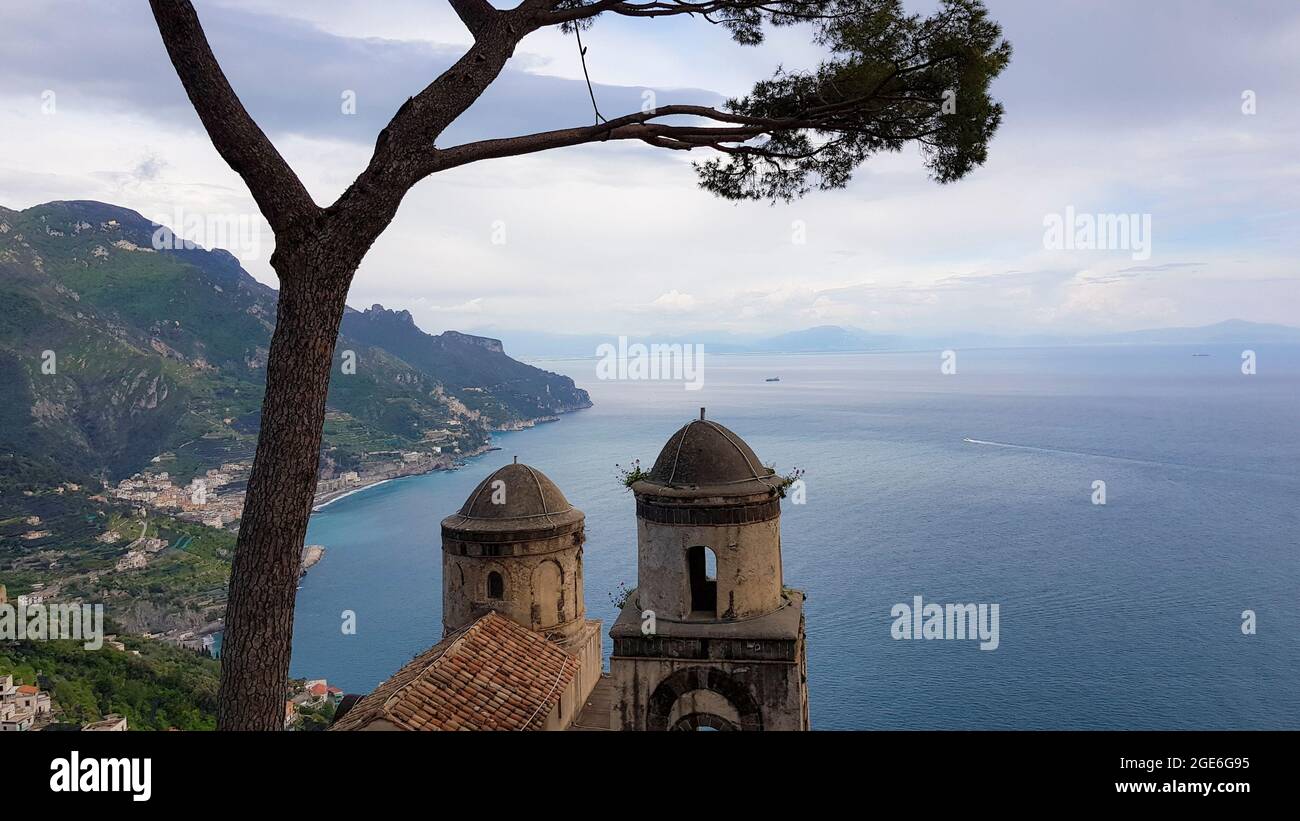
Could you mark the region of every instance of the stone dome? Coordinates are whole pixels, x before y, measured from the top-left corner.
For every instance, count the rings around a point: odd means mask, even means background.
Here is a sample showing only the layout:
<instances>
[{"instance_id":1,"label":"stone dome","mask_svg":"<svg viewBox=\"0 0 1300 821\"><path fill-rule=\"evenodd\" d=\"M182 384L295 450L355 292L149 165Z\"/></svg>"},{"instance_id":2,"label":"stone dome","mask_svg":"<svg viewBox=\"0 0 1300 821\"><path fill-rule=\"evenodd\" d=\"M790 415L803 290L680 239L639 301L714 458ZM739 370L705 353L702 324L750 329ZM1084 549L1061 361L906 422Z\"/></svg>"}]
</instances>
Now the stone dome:
<instances>
[{"instance_id":1,"label":"stone dome","mask_svg":"<svg viewBox=\"0 0 1300 821\"><path fill-rule=\"evenodd\" d=\"M457 513L443 520L443 529L468 535L477 533L496 534L514 531L547 531L560 530L582 522L585 515L570 503L555 483L539 470L516 462L499 468L483 480L470 495Z\"/></svg>"},{"instance_id":2,"label":"stone dome","mask_svg":"<svg viewBox=\"0 0 1300 821\"><path fill-rule=\"evenodd\" d=\"M702 418L690 422L672 435L664 446L643 484L674 488L713 488L732 494L746 494L770 490L778 483L773 470L764 466L755 453L741 437L714 421Z\"/></svg>"}]
</instances>

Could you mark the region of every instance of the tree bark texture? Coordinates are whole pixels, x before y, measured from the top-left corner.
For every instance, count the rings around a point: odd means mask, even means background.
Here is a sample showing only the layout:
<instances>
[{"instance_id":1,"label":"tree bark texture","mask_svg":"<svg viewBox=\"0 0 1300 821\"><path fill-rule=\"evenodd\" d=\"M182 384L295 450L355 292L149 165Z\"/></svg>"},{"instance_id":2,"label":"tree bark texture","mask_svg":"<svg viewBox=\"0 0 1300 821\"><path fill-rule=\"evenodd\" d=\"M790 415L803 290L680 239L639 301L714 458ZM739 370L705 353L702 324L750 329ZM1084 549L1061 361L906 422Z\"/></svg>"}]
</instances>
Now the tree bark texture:
<instances>
[{"instance_id":1,"label":"tree bark texture","mask_svg":"<svg viewBox=\"0 0 1300 821\"><path fill-rule=\"evenodd\" d=\"M233 562L223 638L218 720L219 730L282 730L293 628L295 596L300 574L300 557L315 492L326 400L336 341L352 271L347 262L324 260L310 270L299 260L276 251L281 284L276 325L270 347L258 442Z\"/></svg>"}]
</instances>

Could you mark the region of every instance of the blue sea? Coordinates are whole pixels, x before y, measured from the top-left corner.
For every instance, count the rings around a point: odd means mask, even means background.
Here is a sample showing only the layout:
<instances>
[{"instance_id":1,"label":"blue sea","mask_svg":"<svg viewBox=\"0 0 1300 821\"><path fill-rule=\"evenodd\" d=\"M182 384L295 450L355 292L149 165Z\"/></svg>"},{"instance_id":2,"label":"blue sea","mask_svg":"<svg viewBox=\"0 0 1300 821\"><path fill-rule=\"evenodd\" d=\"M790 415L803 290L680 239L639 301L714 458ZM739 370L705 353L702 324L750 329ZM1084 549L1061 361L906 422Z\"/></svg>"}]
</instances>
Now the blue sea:
<instances>
[{"instance_id":1,"label":"blue sea","mask_svg":"<svg viewBox=\"0 0 1300 821\"><path fill-rule=\"evenodd\" d=\"M587 516L585 572L587 614L612 624L614 588L637 582L634 503L614 467L638 457L647 468L669 436L707 405L709 417L735 430L777 471L806 470L806 504L783 503L785 584L805 590L811 711L814 729L1085 729L1300 728L1300 347L1256 345L1257 374L1241 373L1241 346L1158 346L959 350L956 374L940 374L940 352L706 357L703 390L668 381L600 381L593 360L536 363L571 376L591 393L594 407L529 430L495 437L502 450L471 460L463 469L389 482L342 499L313 515L307 541L327 546L325 558L304 578L297 605L292 675L325 679L351 693L368 691L441 636L440 520L457 509L483 476L515 457L546 472ZM916 596L925 602L998 604L1000 646L990 651L969 640L895 640L890 609ZM341 613L355 611L357 635L343 635ZM1243 610L1255 612L1255 634L1243 634ZM1094 482L1105 482L1106 504L1094 504Z\"/></svg>"}]
</instances>

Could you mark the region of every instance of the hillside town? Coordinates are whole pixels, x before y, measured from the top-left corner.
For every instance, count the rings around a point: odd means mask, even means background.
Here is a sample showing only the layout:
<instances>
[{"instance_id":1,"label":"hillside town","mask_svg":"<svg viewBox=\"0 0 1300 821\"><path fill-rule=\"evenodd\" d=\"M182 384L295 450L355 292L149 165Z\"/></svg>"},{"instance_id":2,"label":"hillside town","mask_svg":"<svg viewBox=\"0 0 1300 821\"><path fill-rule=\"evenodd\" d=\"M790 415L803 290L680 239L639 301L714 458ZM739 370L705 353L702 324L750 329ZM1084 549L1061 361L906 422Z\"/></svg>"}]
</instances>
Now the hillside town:
<instances>
[{"instance_id":1,"label":"hillside town","mask_svg":"<svg viewBox=\"0 0 1300 821\"><path fill-rule=\"evenodd\" d=\"M33 685L15 684L13 675L0 675L0 732L14 732L31 730L38 722L47 723L52 711L51 696Z\"/></svg>"},{"instance_id":2,"label":"hillside town","mask_svg":"<svg viewBox=\"0 0 1300 821\"><path fill-rule=\"evenodd\" d=\"M11 598L0 583L0 601L23 609L65 601L122 600L122 588L145 583L127 581L144 573L166 574L178 555L191 553L204 537L176 530L179 521L230 533L237 531L251 466L247 461L229 461L207 470L187 482L178 482L174 473L156 469L138 473L85 498L101 504L126 503L126 508L102 521L89 543L108 550L108 564L75 571L70 563L63 572L20 587L21 592ZM206 657L218 656L225 599L224 588L214 587L183 594L161 610L148 611L144 621L121 625L133 634ZM486 445L463 455L458 447L432 447L431 452L397 450L368 452L359 470L327 471L317 484L316 506L324 505L356 491L390 479L459 467L461 458L489 449ZM0 678L0 732L38 731L47 728L109 731L129 729L126 717L111 714L77 727L60 709L53 693L10 673ZM300 683L286 694L285 728L311 730L326 728L343 693L321 678ZM15 520L17 543L38 545L58 527L35 514ZM302 548L300 573L304 575L327 555L325 545L309 544ZM104 637L105 651L141 656L112 635ZM49 491L65 498L84 493L81 485L67 484ZM28 561L45 561L40 549L27 548ZM216 555L228 561L232 544L224 548L217 542ZM64 562L51 558L47 569L52 570ZM168 458L168 454L153 459L155 466Z\"/></svg>"},{"instance_id":3,"label":"hillside town","mask_svg":"<svg viewBox=\"0 0 1300 821\"><path fill-rule=\"evenodd\" d=\"M225 528L236 529L242 512L251 462L230 462L208 470L185 484L177 484L168 471L143 472L121 480L106 492L113 499L140 504L145 509L166 513L180 519L219 529ZM362 468L322 476L317 483L315 505L323 505L351 492L388 480L456 467L463 454L456 448L445 454L440 446L432 446L430 452L401 450L368 452ZM116 540L116 535L105 534L105 540Z\"/></svg>"},{"instance_id":4,"label":"hillside town","mask_svg":"<svg viewBox=\"0 0 1300 821\"><path fill-rule=\"evenodd\" d=\"M51 693L45 691L39 685L22 683L11 674L1 674L0 679L0 733L35 732L49 729L91 731L126 731L130 729L127 717L111 713L98 720L71 724L64 720L60 710ZM323 678L292 682L286 701L284 726L286 730L325 729L343 698L343 691ZM106 641L106 647L119 652L128 652L120 641Z\"/></svg>"},{"instance_id":5,"label":"hillside town","mask_svg":"<svg viewBox=\"0 0 1300 821\"><path fill-rule=\"evenodd\" d=\"M108 490L109 496L118 500L136 502L149 509L171 513L184 520L196 522L210 527L221 528L238 520L241 514L247 477L251 469L250 463L224 463L218 468L208 469L202 477L196 477L184 486L175 485L167 471L138 474L123 480Z\"/></svg>"},{"instance_id":6,"label":"hillside town","mask_svg":"<svg viewBox=\"0 0 1300 821\"><path fill-rule=\"evenodd\" d=\"M38 731L57 724L53 700L50 694L42 690L38 685L15 683L14 675L0 675L0 733ZM101 719L81 725L79 729L83 731L124 731L128 729L127 720L120 715L110 714ZM60 725L58 729L78 729Z\"/></svg>"},{"instance_id":7,"label":"hillside town","mask_svg":"<svg viewBox=\"0 0 1300 821\"><path fill-rule=\"evenodd\" d=\"M327 679L311 679L292 684L290 697L285 701L285 718L284 727L288 730L322 730L327 728L344 696L343 692L340 688L329 685Z\"/></svg>"}]
</instances>

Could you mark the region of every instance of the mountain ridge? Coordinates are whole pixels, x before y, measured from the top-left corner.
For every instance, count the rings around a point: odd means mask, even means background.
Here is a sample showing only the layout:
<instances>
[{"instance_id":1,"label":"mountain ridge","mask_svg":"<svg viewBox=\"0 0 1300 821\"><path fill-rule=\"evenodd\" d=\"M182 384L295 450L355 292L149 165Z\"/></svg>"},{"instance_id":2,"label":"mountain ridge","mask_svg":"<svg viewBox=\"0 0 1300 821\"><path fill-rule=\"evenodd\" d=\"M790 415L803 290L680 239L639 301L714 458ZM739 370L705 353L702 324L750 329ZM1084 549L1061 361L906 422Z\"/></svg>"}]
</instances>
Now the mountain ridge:
<instances>
[{"instance_id":1,"label":"mountain ridge","mask_svg":"<svg viewBox=\"0 0 1300 821\"><path fill-rule=\"evenodd\" d=\"M0 412L0 473L38 475L119 478L147 467L163 452L175 453L167 467L182 478L232 458L250 458L255 436L278 292L249 275L230 252L171 242L167 229L128 209L89 199L50 202L20 211L0 207L0 293L9 309L0 314L0 385L9 401ZM431 336L418 328L409 313L375 306L363 312L348 308L336 347L336 361L348 351L357 365L352 373L337 362L330 386L323 466L326 473L355 467L372 450L454 451L482 447L492 430L509 429L590 405L590 397L570 379L510 359L499 340L451 331Z\"/></svg>"}]
</instances>

